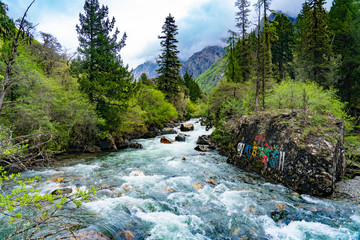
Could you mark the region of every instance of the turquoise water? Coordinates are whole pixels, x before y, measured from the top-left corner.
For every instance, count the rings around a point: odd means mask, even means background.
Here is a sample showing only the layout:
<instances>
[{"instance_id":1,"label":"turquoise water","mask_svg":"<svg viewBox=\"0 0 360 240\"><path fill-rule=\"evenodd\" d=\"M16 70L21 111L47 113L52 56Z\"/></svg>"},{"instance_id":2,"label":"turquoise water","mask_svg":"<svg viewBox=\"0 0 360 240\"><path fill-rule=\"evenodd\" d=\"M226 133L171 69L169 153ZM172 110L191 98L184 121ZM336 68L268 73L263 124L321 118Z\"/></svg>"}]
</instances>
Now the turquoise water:
<instances>
[{"instance_id":1,"label":"turquoise water","mask_svg":"<svg viewBox=\"0 0 360 240\"><path fill-rule=\"evenodd\" d=\"M69 166L33 170L24 173L25 177L42 176L42 181L39 187L42 193L48 193L60 187L87 189L93 186L107 185L106 189L100 190L92 201L83 205L85 213L82 217L97 220L88 228L103 232L114 239L125 239L119 232L130 230L136 239L290 239L360 239L360 208L358 204L349 201L332 199L321 199L305 195L300 196L282 185L270 183L258 175L245 172L238 168L226 163L226 158L214 152L204 154L194 150L198 136L211 133L194 121L195 125L195 131L191 132L185 143L176 142L170 145L160 144L160 137L136 140L145 147L138 150L127 150L96 157L86 157L69 161ZM62 177L65 181L61 183L52 181L56 177ZM166 135L174 139L176 135Z\"/></svg>"}]
</instances>

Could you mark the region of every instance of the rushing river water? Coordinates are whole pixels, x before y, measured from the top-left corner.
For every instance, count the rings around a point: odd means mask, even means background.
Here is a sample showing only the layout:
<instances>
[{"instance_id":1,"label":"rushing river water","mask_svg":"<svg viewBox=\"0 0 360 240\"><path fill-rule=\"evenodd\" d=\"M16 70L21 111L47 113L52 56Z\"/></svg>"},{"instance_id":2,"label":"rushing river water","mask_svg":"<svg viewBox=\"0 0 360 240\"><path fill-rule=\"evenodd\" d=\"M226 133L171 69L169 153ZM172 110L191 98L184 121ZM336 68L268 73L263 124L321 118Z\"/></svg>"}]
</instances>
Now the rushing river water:
<instances>
[{"instance_id":1,"label":"rushing river water","mask_svg":"<svg viewBox=\"0 0 360 240\"><path fill-rule=\"evenodd\" d=\"M92 225L91 228L103 232L115 239L124 239L116 233L125 230L130 230L136 239L268 239L360 239L360 210L359 203L333 199L321 199L305 195L300 196L282 185L270 183L258 175L245 172L238 168L226 163L226 158L214 152L204 154L194 150L198 136L211 133L195 122L195 131L186 133L190 135L185 142L177 142L168 145L160 143L160 137L136 140L145 147L138 150L127 150L96 157L90 157L74 160L67 167L41 169L25 172L25 177L42 176L42 182L39 186L42 193L48 193L60 187L69 187L75 189L80 186L86 187L108 185L108 189L99 190L93 201L83 204L86 212L100 220ZM51 181L55 176L68 180L62 183ZM175 134L167 136L174 139Z\"/></svg>"}]
</instances>

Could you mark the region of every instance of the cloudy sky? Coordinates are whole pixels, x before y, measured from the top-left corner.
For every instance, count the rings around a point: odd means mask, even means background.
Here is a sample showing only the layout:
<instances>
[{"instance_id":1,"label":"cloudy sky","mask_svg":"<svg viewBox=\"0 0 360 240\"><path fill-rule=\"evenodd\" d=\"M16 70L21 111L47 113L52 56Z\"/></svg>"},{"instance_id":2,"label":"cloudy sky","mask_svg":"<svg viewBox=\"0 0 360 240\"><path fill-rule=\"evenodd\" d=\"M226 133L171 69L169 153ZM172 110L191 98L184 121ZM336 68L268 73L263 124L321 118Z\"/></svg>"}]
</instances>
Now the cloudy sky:
<instances>
[{"instance_id":1,"label":"cloudy sky","mask_svg":"<svg viewBox=\"0 0 360 240\"><path fill-rule=\"evenodd\" d=\"M154 60L159 54L161 48L157 37L161 34L162 28L166 17L170 12L174 17L180 33L176 36L179 41L178 47L181 59L186 59L191 56L194 52L199 51L206 46L223 44L224 39L228 37L228 29L235 30L235 15L236 9L234 5L235 0L99 0L100 4L108 5L110 11L109 16L114 16L116 20L116 24L122 35L125 31L128 36L125 47L121 50L121 55L125 63L134 68L147 60ZM37 25L37 31L49 33L56 37L63 46L71 51L75 52L78 45L75 27L79 22L79 13L83 11L84 0L36 0L29 12L28 16L28 20ZM271 10L281 10L295 17L300 11L302 4L305 0L273 0L271 6ZM0 0L8 5L9 9L9 15L14 19L20 18L31 0ZM328 10L331 5L331 0L326 5ZM252 4L257 0L251 0Z\"/></svg>"}]
</instances>

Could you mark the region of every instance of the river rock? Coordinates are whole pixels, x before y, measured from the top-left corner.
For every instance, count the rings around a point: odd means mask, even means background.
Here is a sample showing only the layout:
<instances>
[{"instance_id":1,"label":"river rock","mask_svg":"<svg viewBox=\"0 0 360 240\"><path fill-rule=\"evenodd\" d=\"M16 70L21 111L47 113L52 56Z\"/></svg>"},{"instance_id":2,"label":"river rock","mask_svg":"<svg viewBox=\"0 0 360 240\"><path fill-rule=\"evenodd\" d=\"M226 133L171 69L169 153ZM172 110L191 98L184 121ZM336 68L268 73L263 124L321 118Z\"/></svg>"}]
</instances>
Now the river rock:
<instances>
[{"instance_id":1,"label":"river rock","mask_svg":"<svg viewBox=\"0 0 360 240\"><path fill-rule=\"evenodd\" d=\"M165 136L163 136L160 140L161 143L166 144L171 144L175 141Z\"/></svg>"},{"instance_id":2,"label":"river rock","mask_svg":"<svg viewBox=\"0 0 360 240\"><path fill-rule=\"evenodd\" d=\"M168 134L177 134L177 131L175 129L171 128L163 128L161 132L163 135Z\"/></svg>"},{"instance_id":3,"label":"river rock","mask_svg":"<svg viewBox=\"0 0 360 240\"><path fill-rule=\"evenodd\" d=\"M203 145L210 145L210 135L201 135L203 136L199 136L197 141L196 144Z\"/></svg>"},{"instance_id":4,"label":"river rock","mask_svg":"<svg viewBox=\"0 0 360 240\"><path fill-rule=\"evenodd\" d=\"M71 194L73 190L70 188L60 188L62 189L57 189L52 192L51 194L54 195L59 195L61 194L57 191L60 190L61 190L62 194L62 195Z\"/></svg>"},{"instance_id":5,"label":"river rock","mask_svg":"<svg viewBox=\"0 0 360 240\"><path fill-rule=\"evenodd\" d=\"M191 123L183 123L182 125L181 123L180 130L184 132L190 131L193 131L194 129L194 125Z\"/></svg>"},{"instance_id":6,"label":"river rock","mask_svg":"<svg viewBox=\"0 0 360 240\"><path fill-rule=\"evenodd\" d=\"M208 146L202 145L197 145L194 149L201 152L209 152L213 150Z\"/></svg>"},{"instance_id":7,"label":"river rock","mask_svg":"<svg viewBox=\"0 0 360 240\"><path fill-rule=\"evenodd\" d=\"M182 133L180 133L175 137L175 141L181 142L185 142L186 138L186 135Z\"/></svg>"},{"instance_id":8,"label":"river rock","mask_svg":"<svg viewBox=\"0 0 360 240\"><path fill-rule=\"evenodd\" d=\"M70 238L70 240L110 240L110 238L103 234L102 233L91 230L92 231L88 231L75 234L75 238L73 237Z\"/></svg>"},{"instance_id":9,"label":"river rock","mask_svg":"<svg viewBox=\"0 0 360 240\"><path fill-rule=\"evenodd\" d=\"M227 122L225 128L229 136L226 141L222 142L220 147L225 147L228 154L228 162L236 165L247 171L255 172L263 176L281 183L297 192L318 196L327 196L333 193L335 182L341 180L345 172L346 164L344 142L344 133L345 129L343 120L337 118L331 114L326 114L322 116L325 120L322 126L318 123L311 122L315 114L309 110L298 110L282 112L277 111L261 112L251 115L247 115Z\"/></svg>"}]
</instances>

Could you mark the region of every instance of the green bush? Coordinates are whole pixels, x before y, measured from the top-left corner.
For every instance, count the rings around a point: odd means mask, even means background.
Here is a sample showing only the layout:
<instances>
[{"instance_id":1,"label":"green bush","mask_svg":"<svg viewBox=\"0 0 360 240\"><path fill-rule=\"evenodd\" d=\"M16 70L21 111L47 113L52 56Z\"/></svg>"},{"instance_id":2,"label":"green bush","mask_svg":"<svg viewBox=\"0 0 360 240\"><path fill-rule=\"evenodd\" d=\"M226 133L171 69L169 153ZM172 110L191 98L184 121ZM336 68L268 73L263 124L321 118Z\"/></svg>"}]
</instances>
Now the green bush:
<instances>
[{"instance_id":1,"label":"green bush","mask_svg":"<svg viewBox=\"0 0 360 240\"><path fill-rule=\"evenodd\" d=\"M276 86L272 89L271 94L267 95L266 100L266 105L267 109L310 109L319 114L328 113L332 113L337 117L345 120L347 130L351 130L352 126L351 122L351 118L346 114L345 109L346 103L341 102L334 89L325 90L320 86L314 82L299 82L288 80L282 82ZM314 119L314 121L320 120L322 119Z\"/></svg>"}]
</instances>

